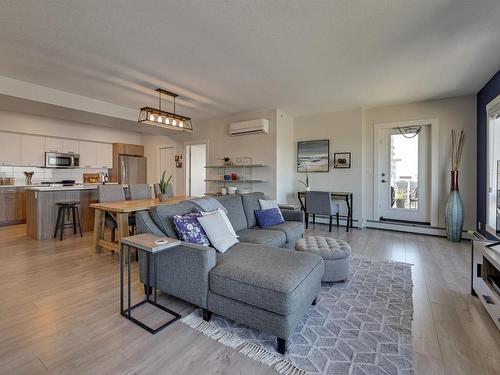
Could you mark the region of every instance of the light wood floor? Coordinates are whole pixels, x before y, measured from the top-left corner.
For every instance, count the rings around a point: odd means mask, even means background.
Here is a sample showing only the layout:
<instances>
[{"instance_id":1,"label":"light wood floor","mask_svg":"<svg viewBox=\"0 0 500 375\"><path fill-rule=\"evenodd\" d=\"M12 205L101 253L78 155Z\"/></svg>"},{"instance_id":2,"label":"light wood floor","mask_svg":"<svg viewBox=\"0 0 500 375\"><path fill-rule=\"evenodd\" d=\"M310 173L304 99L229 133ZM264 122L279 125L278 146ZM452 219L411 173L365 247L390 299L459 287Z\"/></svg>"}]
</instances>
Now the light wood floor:
<instances>
[{"instance_id":1,"label":"light wood floor","mask_svg":"<svg viewBox=\"0 0 500 375\"><path fill-rule=\"evenodd\" d=\"M119 264L117 255L108 254L94 255L91 248L92 237L90 233L82 238L68 238L63 241L35 241L25 236L25 225L0 228L0 374L42 374L46 373L103 374L273 374L272 370L221 345L179 322L153 336L121 317L118 312L119 284ZM413 343L415 366L418 374L500 374L500 334L477 299L469 295L469 283L470 243L452 244L441 238L367 229L345 233L344 229L334 229L331 235L351 242L354 253L413 263L414 301ZM194 309L188 304L170 297L162 297L171 308L185 315ZM323 226L317 225L316 229L309 230L310 234L328 235Z\"/></svg>"}]
</instances>

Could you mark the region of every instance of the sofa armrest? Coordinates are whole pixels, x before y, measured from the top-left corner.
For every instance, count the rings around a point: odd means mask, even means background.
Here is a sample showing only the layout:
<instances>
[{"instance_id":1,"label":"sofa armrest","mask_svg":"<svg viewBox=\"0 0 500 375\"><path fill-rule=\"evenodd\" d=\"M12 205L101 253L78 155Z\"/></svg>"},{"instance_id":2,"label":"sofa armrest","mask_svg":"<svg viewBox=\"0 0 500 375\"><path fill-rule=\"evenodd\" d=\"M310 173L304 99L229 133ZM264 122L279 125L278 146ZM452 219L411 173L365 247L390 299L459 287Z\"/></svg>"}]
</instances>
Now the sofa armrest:
<instances>
[{"instance_id":1,"label":"sofa armrest","mask_svg":"<svg viewBox=\"0 0 500 375\"><path fill-rule=\"evenodd\" d=\"M172 248L155 256L157 276L156 285L158 289L169 294L204 308L207 308L207 299L209 287L209 273L216 264L216 252L214 248L183 242L180 245ZM146 273L146 255L140 252L139 257L141 282L145 283L147 278ZM151 280L150 284L153 285L153 276L151 271Z\"/></svg>"},{"instance_id":2,"label":"sofa armrest","mask_svg":"<svg viewBox=\"0 0 500 375\"><path fill-rule=\"evenodd\" d=\"M304 223L304 214L302 211L296 210L283 209L281 210L284 220L287 221L295 221Z\"/></svg>"}]
</instances>

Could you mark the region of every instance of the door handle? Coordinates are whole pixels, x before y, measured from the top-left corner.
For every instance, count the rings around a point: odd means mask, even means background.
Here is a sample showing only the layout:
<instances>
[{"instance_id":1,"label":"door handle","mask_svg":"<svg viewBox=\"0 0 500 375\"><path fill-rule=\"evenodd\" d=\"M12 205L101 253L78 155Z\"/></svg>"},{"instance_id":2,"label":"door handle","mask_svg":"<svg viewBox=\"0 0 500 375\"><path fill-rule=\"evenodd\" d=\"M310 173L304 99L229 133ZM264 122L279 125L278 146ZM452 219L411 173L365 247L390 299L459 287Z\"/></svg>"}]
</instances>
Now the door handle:
<instances>
[{"instance_id":1,"label":"door handle","mask_svg":"<svg viewBox=\"0 0 500 375\"><path fill-rule=\"evenodd\" d=\"M384 179L381 180L382 183L386 183L387 181Z\"/></svg>"}]
</instances>

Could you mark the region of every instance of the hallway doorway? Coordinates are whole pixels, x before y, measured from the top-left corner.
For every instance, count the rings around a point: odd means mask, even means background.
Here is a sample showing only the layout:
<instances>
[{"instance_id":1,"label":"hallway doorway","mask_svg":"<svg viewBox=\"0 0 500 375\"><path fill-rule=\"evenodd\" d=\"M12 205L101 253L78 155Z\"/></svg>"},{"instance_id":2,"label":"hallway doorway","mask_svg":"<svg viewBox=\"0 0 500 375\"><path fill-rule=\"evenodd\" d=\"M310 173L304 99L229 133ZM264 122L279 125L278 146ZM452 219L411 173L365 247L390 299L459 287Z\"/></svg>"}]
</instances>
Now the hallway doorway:
<instances>
[{"instance_id":1,"label":"hallway doorway","mask_svg":"<svg viewBox=\"0 0 500 375\"><path fill-rule=\"evenodd\" d=\"M207 147L207 143L202 143L198 144L190 144L186 145L186 194L195 197L203 197L206 192L206 173Z\"/></svg>"}]
</instances>

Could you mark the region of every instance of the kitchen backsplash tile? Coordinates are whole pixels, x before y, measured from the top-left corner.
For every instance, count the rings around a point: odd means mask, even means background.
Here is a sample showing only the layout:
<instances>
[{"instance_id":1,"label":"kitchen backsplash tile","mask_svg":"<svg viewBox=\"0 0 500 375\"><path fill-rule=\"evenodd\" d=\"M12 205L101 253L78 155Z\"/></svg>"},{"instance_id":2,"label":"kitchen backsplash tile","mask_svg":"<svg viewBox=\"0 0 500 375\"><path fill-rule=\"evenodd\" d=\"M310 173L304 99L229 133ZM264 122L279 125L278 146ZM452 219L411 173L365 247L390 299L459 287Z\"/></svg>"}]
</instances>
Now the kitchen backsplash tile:
<instances>
[{"instance_id":1,"label":"kitchen backsplash tile","mask_svg":"<svg viewBox=\"0 0 500 375\"><path fill-rule=\"evenodd\" d=\"M16 185L23 185L27 182L23 171L34 172L32 179L32 184L38 184L44 181L57 181L74 179L78 183L83 183L83 173L99 173L101 172L108 173L108 170L104 168L100 169L90 168L66 169L56 169L33 167L24 167L0 166L0 177L14 177L16 180Z\"/></svg>"}]
</instances>

